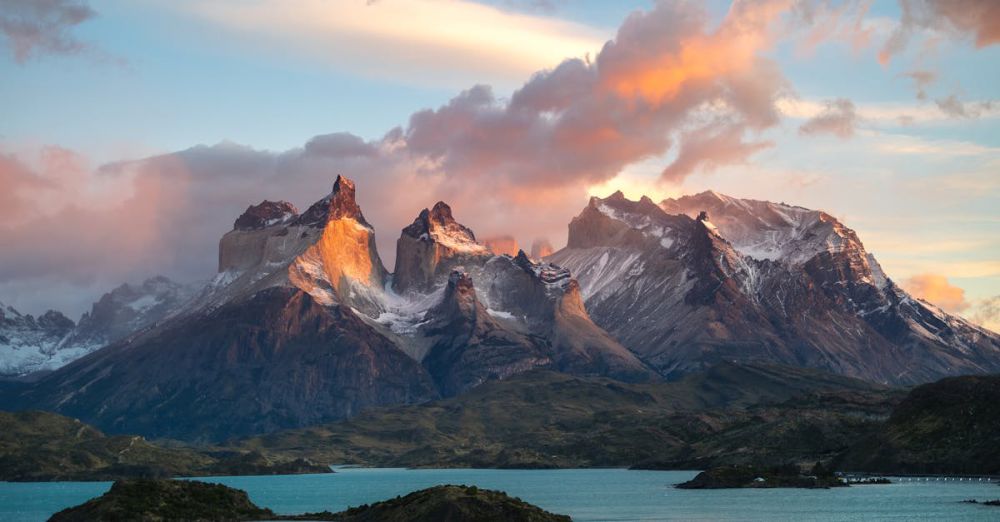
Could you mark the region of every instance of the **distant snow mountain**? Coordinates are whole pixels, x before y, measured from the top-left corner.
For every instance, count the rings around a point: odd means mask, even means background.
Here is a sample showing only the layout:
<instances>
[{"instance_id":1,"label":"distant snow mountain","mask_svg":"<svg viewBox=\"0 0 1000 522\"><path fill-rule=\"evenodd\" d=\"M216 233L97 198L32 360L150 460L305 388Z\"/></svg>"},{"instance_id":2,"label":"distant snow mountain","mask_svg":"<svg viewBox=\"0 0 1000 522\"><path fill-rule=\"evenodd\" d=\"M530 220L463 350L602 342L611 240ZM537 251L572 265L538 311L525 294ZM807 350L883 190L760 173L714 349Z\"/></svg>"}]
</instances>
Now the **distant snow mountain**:
<instances>
[{"instance_id":1,"label":"distant snow mountain","mask_svg":"<svg viewBox=\"0 0 1000 522\"><path fill-rule=\"evenodd\" d=\"M73 321L58 312L50 310L37 318L29 314L22 314L12 307L0 303L0 376L18 376L41 370L56 368L82 355L79 351L70 349L60 350L60 344L73 329L75 325Z\"/></svg>"},{"instance_id":2,"label":"distant snow mountain","mask_svg":"<svg viewBox=\"0 0 1000 522\"><path fill-rule=\"evenodd\" d=\"M721 359L760 360L818 368L873 381L908 384L928 381L947 375L1000 371L1000 336L909 296L890 280L853 231L826 213L778 203L737 199L711 192L654 203L646 197L636 203L617 193L606 199L595 198L570 225L569 246L546 259L570 269L577 275L590 315L625 345L668 377L701 368Z\"/></svg>"},{"instance_id":3,"label":"distant snow mountain","mask_svg":"<svg viewBox=\"0 0 1000 522\"><path fill-rule=\"evenodd\" d=\"M22 315L11 307L0 306L0 376L21 376L40 371L53 370L98 349L148 327L178 311L194 294L196 286L178 284L162 275L145 280L140 285L124 284L105 294L81 318L77 325L60 313L51 310L36 319L29 315Z\"/></svg>"}]
</instances>

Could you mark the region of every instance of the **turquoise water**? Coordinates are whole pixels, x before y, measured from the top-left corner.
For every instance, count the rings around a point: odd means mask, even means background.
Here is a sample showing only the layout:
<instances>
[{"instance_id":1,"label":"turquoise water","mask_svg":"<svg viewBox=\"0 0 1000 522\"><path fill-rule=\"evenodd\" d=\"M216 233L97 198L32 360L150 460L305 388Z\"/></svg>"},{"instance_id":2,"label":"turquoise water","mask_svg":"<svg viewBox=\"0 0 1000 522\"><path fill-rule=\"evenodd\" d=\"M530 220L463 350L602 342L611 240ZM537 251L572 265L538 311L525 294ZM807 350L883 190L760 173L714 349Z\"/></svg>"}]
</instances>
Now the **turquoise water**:
<instances>
[{"instance_id":1,"label":"turquoise water","mask_svg":"<svg viewBox=\"0 0 1000 522\"><path fill-rule=\"evenodd\" d=\"M285 514L343 509L355 505L370 503L438 484L465 484L501 490L554 512L567 514L580 521L685 520L806 520L829 521L892 520L1000 520L1000 508L963 504L958 501L971 498L982 500L1000 498L1000 488L996 484L973 482L900 482L890 485L857 486L827 490L678 490L669 486L692 478L696 472L674 472L611 470L422 470L339 468L335 474L252 477L199 478L246 490L255 503ZM55 511L83 502L106 491L111 483L0 483L0 520L15 522L43 521Z\"/></svg>"}]
</instances>

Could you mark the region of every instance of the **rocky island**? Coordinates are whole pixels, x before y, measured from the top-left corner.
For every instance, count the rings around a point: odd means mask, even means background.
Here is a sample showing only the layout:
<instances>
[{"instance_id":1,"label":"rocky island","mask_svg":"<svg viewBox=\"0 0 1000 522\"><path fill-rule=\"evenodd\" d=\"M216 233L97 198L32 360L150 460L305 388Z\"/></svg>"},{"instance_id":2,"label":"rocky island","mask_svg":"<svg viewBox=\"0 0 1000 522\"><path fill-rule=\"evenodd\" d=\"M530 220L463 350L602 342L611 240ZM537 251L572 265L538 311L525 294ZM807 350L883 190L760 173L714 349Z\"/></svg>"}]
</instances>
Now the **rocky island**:
<instances>
[{"instance_id":1,"label":"rocky island","mask_svg":"<svg viewBox=\"0 0 1000 522\"><path fill-rule=\"evenodd\" d=\"M369 505L358 506L338 513L325 512L294 515L279 515L250 501L247 492L222 485L183 480L135 479L115 482L107 493L78 506L58 512L48 522L91 522L133 520L155 521L182 520L195 522L204 521L320 520L348 522L428 522L435 521L468 522L490 520L521 522L569 522L571 517L551 513L499 491L481 489L475 486L453 485L437 486Z\"/></svg>"},{"instance_id":2,"label":"rocky island","mask_svg":"<svg viewBox=\"0 0 1000 522\"><path fill-rule=\"evenodd\" d=\"M739 488L802 488L811 489L837 487L847 487L848 484L818 463L809 473L805 473L797 465L785 465L769 467L745 465L718 467L709 469L700 473L694 479L674 486L680 489L716 489Z\"/></svg>"}]
</instances>

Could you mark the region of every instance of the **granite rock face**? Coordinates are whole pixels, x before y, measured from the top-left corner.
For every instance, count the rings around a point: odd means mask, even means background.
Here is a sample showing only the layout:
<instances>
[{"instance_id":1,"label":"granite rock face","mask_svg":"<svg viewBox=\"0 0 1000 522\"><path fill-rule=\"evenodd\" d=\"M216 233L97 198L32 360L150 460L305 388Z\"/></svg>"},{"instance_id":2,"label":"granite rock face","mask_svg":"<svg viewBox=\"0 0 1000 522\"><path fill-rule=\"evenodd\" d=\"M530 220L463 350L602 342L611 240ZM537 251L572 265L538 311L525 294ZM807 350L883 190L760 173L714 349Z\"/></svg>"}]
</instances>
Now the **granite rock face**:
<instances>
[{"instance_id":1,"label":"granite rock face","mask_svg":"<svg viewBox=\"0 0 1000 522\"><path fill-rule=\"evenodd\" d=\"M398 241L395 268L393 274L393 289L401 293L411 290L424 291L430 290L442 275L447 275L453 267L469 262L476 263L491 256L487 248L477 242L474 233L453 219L451 208L445 202L437 202L431 210L423 209L412 224L404 228Z\"/></svg>"}]
</instances>

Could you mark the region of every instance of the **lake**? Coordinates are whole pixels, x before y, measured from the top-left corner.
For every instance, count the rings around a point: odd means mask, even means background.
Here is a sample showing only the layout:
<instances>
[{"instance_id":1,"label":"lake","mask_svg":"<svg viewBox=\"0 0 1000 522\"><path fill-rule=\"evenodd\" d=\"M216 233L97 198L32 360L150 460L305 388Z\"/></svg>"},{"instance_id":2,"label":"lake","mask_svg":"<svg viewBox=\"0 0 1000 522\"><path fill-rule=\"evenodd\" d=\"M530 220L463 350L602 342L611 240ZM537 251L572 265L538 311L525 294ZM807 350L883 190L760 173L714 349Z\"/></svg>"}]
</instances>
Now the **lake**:
<instances>
[{"instance_id":1,"label":"lake","mask_svg":"<svg viewBox=\"0 0 1000 522\"><path fill-rule=\"evenodd\" d=\"M205 481L216 482L247 491L254 502L282 514L322 511L339 511L354 505L370 503L438 484L465 484L503 491L554 512L571 515L577 521L688 520L812 520L821 521L888 520L1000 520L1000 508L958 503L971 497L981 501L1000 498L1000 487L993 483L964 481L900 482L889 485L871 485L823 490L772 489L768 490L676 490L670 485L691 479L697 472L669 471L634 471L617 469L550 470L395 469L337 468L336 474L198 478ZM44 521L53 513L104 493L110 486L109 482L0 483L0 520L12 522Z\"/></svg>"}]
</instances>

